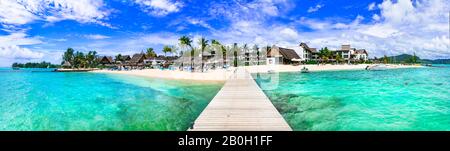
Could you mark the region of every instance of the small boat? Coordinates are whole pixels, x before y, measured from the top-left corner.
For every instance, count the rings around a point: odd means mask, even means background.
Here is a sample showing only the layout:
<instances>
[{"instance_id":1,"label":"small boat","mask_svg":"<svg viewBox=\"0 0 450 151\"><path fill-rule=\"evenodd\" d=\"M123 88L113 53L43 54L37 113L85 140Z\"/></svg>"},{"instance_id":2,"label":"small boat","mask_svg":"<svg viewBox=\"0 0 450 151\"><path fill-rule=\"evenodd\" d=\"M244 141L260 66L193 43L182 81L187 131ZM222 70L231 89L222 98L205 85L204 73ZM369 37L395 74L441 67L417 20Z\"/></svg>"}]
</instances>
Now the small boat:
<instances>
[{"instance_id":1,"label":"small boat","mask_svg":"<svg viewBox=\"0 0 450 151\"><path fill-rule=\"evenodd\" d=\"M309 73L309 69L305 67L304 66L301 70L301 73Z\"/></svg>"},{"instance_id":2,"label":"small boat","mask_svg":"<svg viewBox=\"0 0 450 151\"><path fill-rule=\"evenodd\" d=\"M375 65L373 66L368 66L367 65L366 70L378 71L382 71L387 69L387 66L385 65Z\"/></svg>"}]
</instances>

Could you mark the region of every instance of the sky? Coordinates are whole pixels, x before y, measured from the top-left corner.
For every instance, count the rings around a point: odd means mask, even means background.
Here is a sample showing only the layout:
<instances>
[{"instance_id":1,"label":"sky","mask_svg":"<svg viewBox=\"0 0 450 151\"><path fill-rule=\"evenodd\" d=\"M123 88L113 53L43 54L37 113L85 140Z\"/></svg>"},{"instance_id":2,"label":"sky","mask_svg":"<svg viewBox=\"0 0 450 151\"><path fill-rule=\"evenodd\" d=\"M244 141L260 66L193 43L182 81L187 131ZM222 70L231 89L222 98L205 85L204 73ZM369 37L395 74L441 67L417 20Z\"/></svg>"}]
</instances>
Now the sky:
<instances>
[{"instance_id":1,"label":"sky","mask_svg":"<svg viewBox=\"0 0 450 151\"><path fill-rule=\"evenodd\" d=\"M15 0L0 0L0 66L9 66L14 62L27 62L48 61L59 64L63 52L70 47L76 50L85 52L95 50L101 55L131 54L140 52L150 47L154 48L158 54L164 54L160 51L164 45L177 45L179 37L186 35L194 39L195 45L200 37L217 40L224 44L230 44L234 43L264 46L273 45L288 47L298 46L300 42L305 42L311 47L337 49L343 44L350 44L354 48L367 50L370 57L387 55L410 54L414 53L420 57L429 59L450 58L450 4L450 0L378 0L374 1L362 0L232 0L228 1L216 0L201 1L196 0Z\"/></svg>"}]
</instances>

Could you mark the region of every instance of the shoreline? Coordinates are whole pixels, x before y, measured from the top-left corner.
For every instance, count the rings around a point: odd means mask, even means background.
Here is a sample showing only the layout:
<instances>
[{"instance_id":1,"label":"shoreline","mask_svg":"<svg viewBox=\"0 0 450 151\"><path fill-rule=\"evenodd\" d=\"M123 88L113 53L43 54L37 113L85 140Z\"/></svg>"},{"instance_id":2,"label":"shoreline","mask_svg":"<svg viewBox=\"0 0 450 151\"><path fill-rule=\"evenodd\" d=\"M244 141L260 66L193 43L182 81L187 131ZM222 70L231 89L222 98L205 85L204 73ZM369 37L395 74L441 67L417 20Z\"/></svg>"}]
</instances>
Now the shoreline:
<instances>
[{"instance_id":1,"label":"shoreline","mask_svg":"<svg viewBox=\"0 0 450 151\"><path fill-rule=\"evenodd\" d=\"M183 80L202 81L219 82L223 82L227 80L234 72L235 68L233 67L227 70L223 69L211 70L203 73L197 72L192 72L176 70L145 69L140 70L122 71L100 70L88 71L94 73L118 74L144 77L151 78L169 79L176 80ZM254 66L250 66L238 67L246 69L250 73L267 73L270 69L274 72L300 72L303 67L308 68L310 72L325 71L333 71L356 70L364 70L369 65L375 65L373 64L345 65L333 65L328 64L324 65L300 65L296 66L288 65L276 65L272 66L264 65ZM424 66L416 65L387 65L388 69L414 68L420 68Z\"/></svg>"}]
</instances>

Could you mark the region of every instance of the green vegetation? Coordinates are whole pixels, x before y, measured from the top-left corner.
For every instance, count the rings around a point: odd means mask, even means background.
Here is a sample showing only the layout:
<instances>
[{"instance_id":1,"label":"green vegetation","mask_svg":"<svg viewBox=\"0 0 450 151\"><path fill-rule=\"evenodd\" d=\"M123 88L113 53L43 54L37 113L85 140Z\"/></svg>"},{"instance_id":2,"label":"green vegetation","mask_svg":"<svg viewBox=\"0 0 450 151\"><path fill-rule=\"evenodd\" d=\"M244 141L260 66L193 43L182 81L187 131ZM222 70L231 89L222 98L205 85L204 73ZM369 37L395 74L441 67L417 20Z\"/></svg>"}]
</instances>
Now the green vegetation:
<instances>
[{"instance_id":1,"label":"green vegetation","mask_svg":"<svg viewBox=\"0 0 450 151\"><path fill-rule=\"evenodd\" d=\"M412 64L420 63L422 62L421 59L414 54L413 55L405 54L400 54L402 55L392 56L389 57L385 55L381 58L375 58L375 60L377 60L383 63L388 64L397 64L401 63Z\"/></svg>"},{"instance_id":2,"label":"green vegetation","mask_svg":"<svg viewBox=\"0 0 450 151\"><path fill-rule=\"evenodd\" d=\"M119 53L119 54L115 56L115 60L118 61L124 61L124 60L123 56Z\"/></svg>"},{"instance_id":3,"label":"green vegetation","mask_svg":"<svg viewBox=\"0 0 450 151\"><path fill-rule=\"evenodd\" d=\"M146 56L150 58L152 57L156 57L157 55L154 50L153 48L147 48L147 49L146 53L147 51Z\"/></svg>"},{"instance_id":4,"label":"green vegetation","mask_svg":"<svg viewBox=\"0 0 450 151\"><path fill-rule=\"evenodd\" d=\"M12 66L14 68L57 68L61 66L53 64L52 64L49 62L42 61L44 62L36 63L30 62L26 63L22 64L24 63L13 63Z\"/></svg>"},{"instance_id":5,"label":"green vegetation","mask_svg":"<svg viewBox=\"0 0 450 151\"><path fill-rule=\"evenodd\" d=\"M450 64L450 59L438 59L434 60L425 59L421 60L421 63L430 64Z\"/></svg>"},{"instance_id":6,"label":"green vegetation","mask_svg":"<svg viewBox=\"0 0 450 151\"><path fill-rule=\"evenodd\" d=\"M202 38L199 39L199 43L201 48L201 58L202 56L201 61L201 72L205 71L204 70L204 51L205 49L208 45L208 40L206 40L206 39L202 37Z\"/></svg>"},{"instance_id":7,"label":"green vegetation","mask_svg":"<svg viewBox=\"0 0 450 151\"><path fill-rule=\"evenodd\" d=\"M62 64L64 65L66 61L69 65L70 63L70 68L92 68L97 66L98 64L96 57L97 53L96 51L89 51L86 55L82 52L76 51L75 53L74 49L70 48L68 48L64 53L62 57L63 59L63 60Z\"/></svg>"},{"instance_id":8,"label":"green vegetation","mask_svg":"<svg viewBox=\"0 0 450 151\"><path fill-rule=\"evenodd\" d=\"M191 58L191 70L193 73L193 70L192 70L194 66L194 49L191 44L192 44L192 40L188 37L187 36L183 36L179 38L179 39L181 46L185 47L188 46L191 50L190 56Z\"/></svg>"},{"instance_id":9,"label":"green vegetation","mask_svg":"<svg viewBox=\"0 0 450 151\"><path fill-rule=\"evenodd\" d=\"M163 50L164 56L166 56L166 53L171 53L173 51L172 47L166 45L165 47L164 45L162 52Z\"/></svg>"},{"instance_id":10,"label":"green vegetation","mask_svg":"<svg viewBox=\"0 0 450 151\"><path fill-rule=\"evenodd\" d=\"M233 61L234 59L233 63L234 67L237 67L238 66L237 55L237 50L238 48L237 43L234 43L233 46L233 53L234 57Z\"/></svg>"},{"instance_id":11,"label":"green vegetation","mask_svg":"<svg viewBox=\"0 0 450 151\"><path fill-rule=\"evenodd\" d=\"M257 65L261 64L260 63L260 53L258 45L255 44L253 48L255 51L256 49L257 61Z\"/></svg>"},{"instance_id":12,"label":"green vegetation","mask_svg":"<svg viewBox=\"0 0 450 151\"><path fill-rule=\"evenodd\" d=\"M326 62L328 62L328 60L333 58L333 53L326 47L324 48L322 48L319 52L319 57Z\"/></svg>"},{"instance_id":13,"label":"green vegetation","mask_svg":"<svg viewBox=\"0 0 450 151\"><path fill-rule=\"evenodd\" d=\"M307 64L317 64L317 61L313 60L310 60L305 63Z\"/></svg>"}]
</instances>

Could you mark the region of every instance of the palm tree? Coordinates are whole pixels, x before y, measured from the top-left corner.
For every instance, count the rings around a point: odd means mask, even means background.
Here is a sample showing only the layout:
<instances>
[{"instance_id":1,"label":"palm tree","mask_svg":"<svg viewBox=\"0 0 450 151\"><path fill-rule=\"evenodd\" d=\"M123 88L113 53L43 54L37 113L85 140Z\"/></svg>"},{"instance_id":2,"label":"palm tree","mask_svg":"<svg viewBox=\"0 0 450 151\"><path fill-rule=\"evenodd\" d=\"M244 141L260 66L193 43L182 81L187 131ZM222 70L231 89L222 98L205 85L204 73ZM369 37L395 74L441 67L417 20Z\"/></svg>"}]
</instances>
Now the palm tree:
<instances>
[{"instance_id":1,"label":"palm tree","mask_svg":"<svg viewBox=\"0 0 450 151\"><path fill-rule=\"evenodd\" d=\"M147 57L152 58L153 57L157 57L157 56L153 48L147 48L147 52L146 50L147 54L146 52Z\"/></svg>"},{"instance_id":2,"label":"palm tree","mask_svg":"<svg viewBox=\"0 0 450 151\"><path fill-rule=\"evenodd\" d=\"M194 56L194 49L191 44L192 42L192 41L189 37L185 36L183 36L179 38L180 44L183 45L187 46L191 48L191 71L193 72Z\"/></svg>"},{"instance_id":3,"label":"palm tree","mask_svg":"<svg viewBox=\"0 0 450 151\"><path fill-rule=\"evenodd\" d=\"M119 54L115 56L115 60L118 61L123 61L123 58L121 54L119 52Z\"/></svg>"},{"instance_id":4,"label":"palm tree","mask_svg":"<svg viewBox=\"0 0 450 151\"><path fill-rule=\"evenodd\" d=\"M64 52L63 56L63 60L70 63L73 69L74 54L74 50L71 48L69 48L65 51L67 52Z\"/></svg>"},{"instance_id":5,"label":"palm tree","mask_svg":"<svg viewBox=\"0 0 450 151\"><path fill-rule=\"evenodd\" d=\"M162 51L164 52L164 56L166 57L166 53L171 52L172 52L172 48L166 45L167 46L164 46Z\"/></svg>"},{"instance_id":6,"label":"palm tree","mask_svg":"<svg viewBox=\"0 0 450 151\"><path fill-rule=\"evenodd\" d=\"M173 45L172 45L168 47L172 48L171 49L170 54L171 52L171 56L173 56L175 52L175 55L178 51L178 47L177 47Z\"/></svg>"},{"instance_id":7,"label":"palm tree","mask_svg":"<svg viewBox=\"0 0 450 151\"><path fill-rule=\"evenodd\" d=\"M336 59L337 64L338 63L342 62L342 56L339 54L337 54L335 59Z\"/></svg>"},{"instance_id":8,"label":"palm tree","mask_svg":"<svg viewBox=\"0 0 450 151\"><path fill-rule=\"evenodd\" d=\"M221 50L221 46L222 47L219 41L213 39L212 41L211 39L211 46L213 47L215 54L218 54L219 51L222 51L224 50ZM224 53L222 52L222 56ZM222 57L223 59L223 56Z\"/></svg>"},{"instance_id":9,"label":"palm tree","mask_svg":"<svg viewBox=\"0 0 450 151\"><path fill-rule=\"evenodd\" d=\"M233 58L234 62L233 60L234 67L237 67L237 51L238 47L237 43L234 43L233 46L232 50L233 49L234 60Z\"/></svg>"},{"instance_id":10,"label":"palm tree","mask_svg":"<svg viewBox=\"0 0 450 151\"><path fill-rule=\"evenodd\" d=\"M248 52L248 47L247 44L244 44L242 48L243 53L246 57L245 58L249 57L250 55ZM245 62L245 66L248 66L249 64L249 62L246 62L249 60L244 60ZM248 55L247 57L247 52L248 54Z\"/></svg>"},{"instance_id":11,"label":"palm tree","mask_svg":"<svg viewBox=\"0 0 450 151\"><path fill-rule=\"evenodd\" d=\"M323 48L319 51L319 55L322 60L326 60L324 61L327 62L329 58L330 59L332 56L332 52L330 51L329 50L326 46L325 48Z\"/></svg>"},{"instance_id":12,"label":"palm tree","mask_svg":"<svg viewBox=\"0 0 450 151\"><path fill-rule=\"evenodd\" d=\"M74 59L74 66L77 68L84 67L86 64L86 60L84 54L82 52L78 52L78 50L75 54Z\"/></svg>"},{"instance_id":13,"label":"palm tree","mask_svg":"<svg viewBox=\"0 0 450 151\"><path fill-rule=\"evenodd\" d=\"M202 38L199 39L199 43L201 48L201 70L203 73L204 69L204 58L203 54L205 49L208 45L208 40L206 40L206 39L202 37Z\"/></svg>"},{"instance_id":14,"label":"palm tree","mask_svg":"<svg viewBox=\"0 0 450 151\"><path fill-rule=\"evenodd\" d=\"M97 52L95 51L89 51L87 55L86 54L86 58L88 65L88 67L92 68L92 67L96 66L96 60L95 60Z\"/></svg>"},{"instance_id":15,"label":"palm tree","mask_svg":"<svg viewBox=\"0 0 450 151\"><path fill-rule=\"evenodd\" d=\"M259 65L260 57L260 53L258 45L255 44L253 47L253 50L256 51L257 57L257 65Z\"/></svg>"},{"instance_id":16,"label":"palm tree","mask_svg":"<svg viewBox=\"0 0 450 151\"><path fill-rule=\"evenodd\" d=\"M389 62L389 58L385 55L384 54L383 60L384 64L387 64Z\"/></svg>"}]
</instances>

